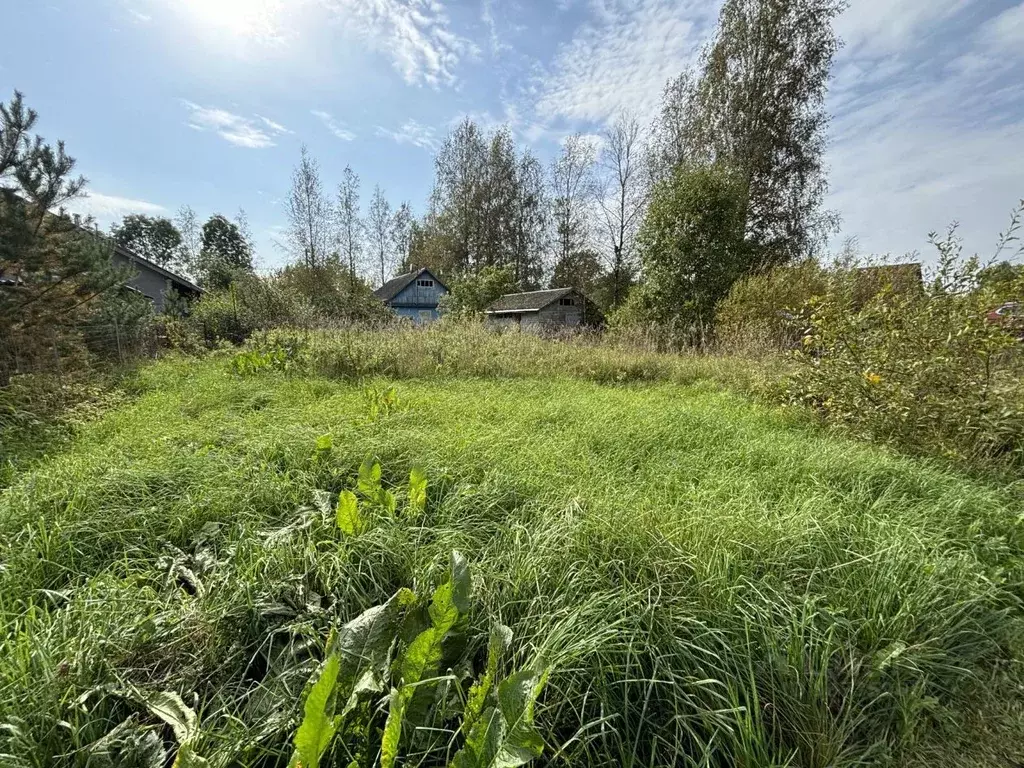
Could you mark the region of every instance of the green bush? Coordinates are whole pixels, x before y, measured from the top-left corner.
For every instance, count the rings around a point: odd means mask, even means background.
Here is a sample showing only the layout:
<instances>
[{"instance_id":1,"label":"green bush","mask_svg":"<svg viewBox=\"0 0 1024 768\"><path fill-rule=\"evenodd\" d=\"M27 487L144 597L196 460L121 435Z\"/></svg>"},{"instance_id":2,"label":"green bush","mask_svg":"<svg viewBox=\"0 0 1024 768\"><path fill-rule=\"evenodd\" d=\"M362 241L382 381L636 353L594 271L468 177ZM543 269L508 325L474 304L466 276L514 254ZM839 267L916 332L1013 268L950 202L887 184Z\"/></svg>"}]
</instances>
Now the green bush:
<instances>
[{"instance_id":1,"label":"green bush","mask_svg":"<svg viewBox=\"0 0 1024 768\"><path fill-rule=\"evenodd\" d=\"M743 277L734 284L728 296L716 306L716 338L726 350L775 351L793 348L800 343L807 328L807 319L804 308L811 299L827 292L828 276L826 269L816 260L807 260L801 263Z\"/></svg>"},{"instance_id":2,"label":"green bush","mask_svg":"<svg viewBox=\"0 0 1024 768\"><path fill-rule=\"evenodd\" d=\"M829 421L846 425L864 436L889 442L913 451L972 461L1002 460L1019 466L1024 458L1024 361L1020 342L1011 329L987 319L987 313L1005 301L1024 297L1024 279L979 286L979 261L962 257L960 244L952 230L945 240L932 239L940 254L935 278L915 291L887 285L867 299L859 270L830 271L825 293L807 302L809 330L790 392L793 399L818 409Z\"/></svg>"}]
</instances>

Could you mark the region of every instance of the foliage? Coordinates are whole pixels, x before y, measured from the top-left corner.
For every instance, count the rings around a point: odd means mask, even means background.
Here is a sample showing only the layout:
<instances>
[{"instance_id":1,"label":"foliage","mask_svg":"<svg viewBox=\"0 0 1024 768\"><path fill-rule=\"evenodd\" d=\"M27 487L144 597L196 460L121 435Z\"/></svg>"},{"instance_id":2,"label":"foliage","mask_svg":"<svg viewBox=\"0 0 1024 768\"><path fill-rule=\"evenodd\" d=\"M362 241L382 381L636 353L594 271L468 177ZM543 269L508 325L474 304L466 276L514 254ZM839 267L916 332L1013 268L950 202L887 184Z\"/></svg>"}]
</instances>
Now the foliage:
<instances>
[{"instance_id":1,"label":"foliage","mask_svg":"<svg viewBox=\"0 0 1024 768\"><path fill-rule=\"evenodd\" d=\"M590 250L572 252L567 258L559 260L555 265L551 280L550 287L555 288L572 287L586 296L592 298L598 295L605 273L596 253Z\"/></svg>"},{"instance_id":2,"label":"foliage","mask_svg":"<svg viewBox=\"0 0 1024 768\"><path fill-rule=\"evenodd\" d=\"M900 290L889 284L867 299L859 270L830 271L826 293L808 301L810 327L802 362L792 385L793 398L817 408L829 421L850 426L856 432L913 450L971 461L1006 461L1019 466L1024 458L1024 388L1021 384L1024 365L1016 329L988 321L987 313L1004 302L1024 295L1024 279L978 284L981 271L977 257L964 258L953 227L942 240L932 237L939 254L935 277L919 290ZM1015 225L1007 235L1014 237Z\"/></svg>"},{"instance_id":3,"label":"foliage","mask_svg":"<svg viewBox=\"0 0 1024 768\"><path fill-rule=\"evenodd\" d=\"M730 349L760 350L768 352L799 348L809 325L809 313L804 309L813 298L824 295L828 291L829 276L826 268L817 261L810 259L798 263L744 276L734 283L727 296L718 303L715 312L715 332L720 343Z\"/></svg>"},{"instance_id":4,"label":"foliage","mask_svg":"<svg viewBox=\"0 0 1024 768\"><path fill-rule=\"evenodd\" d=\"M693 339L687 327L711 327L715 305L728 294L733 282L751 268L752 252L743 238L745 189L733 173L721 167L679 167L670 178L656 185L638 239L640 256L646 281L634 291L613 322L622 325L658 324L670 334L683 336L677 340L685 344Z\"/></svg>"},{"instance_id":5,"label":"foliage","mask_svg":"<svg viewBox=\"0 0 1024 768\"><path fill-rule=\"evenodd\" d=\"M344 265L334 263L319 267L309 267L303 264L290 265L271 277L262 277L249 273L237 273L233 282L226 289L206 292L190 309L187 325L208 342L222 339L237 343L243 341L255 332L281 327L301 328L328 327L356 322L383 324L389 320L390 313L361 280L353 281Z\"/></svg>"},{"instance_id":6,"label":"foliage","mask_svg":"<svg viewBox=\"0 0 1024 768\"><path fill-rule=\"evenodd\" d=\"M485 267L475 274L470 274L449 282L449 292L442 297L439 303L439 310L443 315L455 318L466 318L479 315L491 304L503 295L517 291L514 273L509 267Z\"/></svg>"},{"instance_id":7,"label":"foliage","mask_svg":"<svg viewBox=\"0 0 1024 768\"><path fill-rule=\"evenodd\" d=\"M36 113L25 106L21 94L16 92L9 104L0 103L0 386L6 386L12 373L35 370L37 361L53 356L55 348L63 347L81 357L80 326L96 308L103 297L115 291L128 274L113 267L111 259L112 244L90 228L90 221L65 214L62 206L82 194L86 180L72 177L75 160L66 154L63 141L54 146L31 134L37 121Z\"/></svg>"},{"instance_id":8,"label":"foliage","mask_svg":"<svg viewBox=\"0 0 1024 768\"><path fill-rule=\"evenodd\" d=\"M339 656L332 718L345 713L319 765L379 764L386 730L399 765L424 768L472 759L506 735L502 761L532 757L540 740L508 741L529 718L546 747L537 764L617 766L1004 766L1021 762L1021 499L1015 487L808 428L783 411L760 408L696 379L714 361L447 329L423 331L314 334L310 345L378 353L410 376L399 383L403 408L370 423L364 389L391 387L395 378L357 382L272 373L242 378L225 372L226 355L165 359L140 371L133 401L84 426L75 441L16 471L0 500L0 752L11 766L129 765L143 750L175 759L175 730L128 691L173 692L196 714L193 753L214 765L286 766L325 658ZM657 379L623 386L581 380L598 363L648 367ZM436 592L450 581L453 549L472 564L470 609ZM447 621L450 603L459 611L434 667L433 644L415 639ZM349 532L338 528L337 503L347 491L355 495L361 524ZM414 465L430 480L422 509L408 506ZM423 692L388 725L393 693L408 686ZM554 667L531 710L530 697L541 658ZM379 486L397 499L394 514L370 500ZM380 611L405 586L416 598ZM368 493L359 490L360 468L368 456ZM439 346L449 351L440 371L430 369ZM341 631L363 615L365 632Z\"/></svg>"},{"instance_id":9,"label":"foliage","mask_svg":"<svg viewBox=\"0 0 1024 768\"><path fill-rule=\"evenodd\" d=\"M715 37L704 53L696 71L686 71L666 88L659 125L658 157L662 177L679 165L715 163L729 167L739 175L745 193L744 227L761 269L811 256L835 226L834 218L820 209L827 187L822 159L829 119L824 103L833 60L840 44L832 23L845 7L843 0L727 0L721 9Z\"/></svg>"},{"instance_id":10,"label":"foliage","mask_svg":"<svg viewBox=\"0 0 1024 768\"><path fill-rule=\"evenodd\" d=\"M303 144L299 165L293 170L292 185L285 203L285 210L288 221L286 243L294 262L313 269L322 267L328 262L335 239L333 214L320 177L319 165Z\"/></svg>"},{"instance_id":11,"label":"foliage","mask_svg":"<svg viewBox=\"0 0 1024 768\"><path fill-rule=\"evenodd\" d=\"M552 163L550 173L553 238L556 264L567 261L588 247L590 233L589 211L597 195L594 173L594 167L597 157L597 147L590 138L577 133L569 136L563 142L560 154Z\"/></svg>"},{"instance_id":12,"label":"foliage","mask_svg":"<svg viewBox=\"0 0 1024 768\"><path fill-rule=\"evenodd\" d=\"M360 179L348 164L344 169L342 180L338 188L337 207L335 211L340 257L347 267L351 278L355 280L361 266L366 232L365 224L360 215L359 195Z\"/></svg>"},{"instance_id":13,"label":"foliage","mask_svg":"<svg viewBox=\"0 0 1024 768\"><path fill-rule=\"evenodd\" d=\"M133 214L124 217L120 224L113 226L112 234L114 241L136 254L162 267L177 271L183 264L181 256L182 236L172 221L163 217L152 217L141 214Z\"/></svg>"},{"instance_id":14,"label":"foliage","mask_svg":"<svg viewBox=\"0 0 1024 768\"><path fill-rule=\"evenodd\" d=\"M198 267L200 281L204 288L213 289L224 289L240 276L253 271L251 247L238 225L219 214L215 214L202 226L201 245Z\"/></svg>"},{"instance_id":15,"label":"foliage","mask_svg":"<svg viewBox=\"0 0 1024 768\"><path fill-rule=\"evenodd\" d=\"M479 274L486 267L509 268L520 291L538 287L542 272L541 258L545 244L546 200L542 169L537 159L528 151L519 152L507 125L488 135L468 117L446 138L435 159L436 179L427 216L410 238L409 268L428 267L449 279Z\"/></svg>"}]
</instances>

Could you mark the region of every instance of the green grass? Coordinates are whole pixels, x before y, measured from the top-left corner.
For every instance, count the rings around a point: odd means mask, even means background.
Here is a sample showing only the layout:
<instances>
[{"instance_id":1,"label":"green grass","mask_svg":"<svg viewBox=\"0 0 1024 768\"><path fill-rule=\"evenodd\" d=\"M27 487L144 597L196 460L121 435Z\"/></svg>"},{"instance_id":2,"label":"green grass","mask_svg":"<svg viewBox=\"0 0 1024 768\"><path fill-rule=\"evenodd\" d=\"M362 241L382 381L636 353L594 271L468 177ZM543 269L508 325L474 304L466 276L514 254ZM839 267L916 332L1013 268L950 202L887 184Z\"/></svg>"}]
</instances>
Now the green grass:
<instances>
[{"instance_id":1,"label":"green grass","mask_svg":"<svg viewBox=\"0 0 1024 768\"><path fill-rule=\"evenodd\" d=\"M486 378L474 378L468 349L434 363L434 371L401 364L401 350L366 372L322 354L315 369L322 374L386 373L397 388L401 407L371 422L363 383L268 373L238 378L218 356L201 362L167 360L140 373L135 401L82 428L71 447L16 475L0 497L0 723L0 763L15 766L105 766L88 747L128 718L172 740L128 691L177 691L200 715L196 751L216 765L285 766L302 706L302 691L332 629L407 586L422 595L442 581L452 549L464 552L475 572L477 601L468 632L471 653L483 653L492 619L512 627L509 669L542 655L555 665L535 717L547 745L541 761L564 765L689 766L1018 765L1024 758L1021 583L1024 506L1019 491L835 437L720 390L705 376L672 368L667 375L614 375L627 361L609 358L581 363L574 377L537 378L541 359ZM316 510L318 495L353 488L358 465L368 453L381 459L385 486L402 484L417 463L430 478L423 516L380 518L357 536L344 536ZM317 437L332 436L330 455L315 458ZM362 358L374 348L353 336Z\"/></svg>"}]
</instances>

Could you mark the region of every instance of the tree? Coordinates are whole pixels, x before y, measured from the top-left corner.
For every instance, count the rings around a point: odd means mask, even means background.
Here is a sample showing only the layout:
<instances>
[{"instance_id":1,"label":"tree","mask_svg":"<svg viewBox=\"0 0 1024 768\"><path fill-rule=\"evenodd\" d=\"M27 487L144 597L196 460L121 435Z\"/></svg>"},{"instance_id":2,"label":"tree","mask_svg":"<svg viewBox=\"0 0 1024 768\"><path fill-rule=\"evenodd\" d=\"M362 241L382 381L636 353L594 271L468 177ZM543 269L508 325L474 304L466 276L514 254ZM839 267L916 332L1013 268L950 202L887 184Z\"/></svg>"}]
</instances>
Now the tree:
<instances>
[{"instance_id":1,"label":"tree","mask_svg":"<svg viewBox=\"0 0 1024 768\"><path fill-rule=\"evenodd\" d=\"M622 113L604 135L605 142L600 154L600 163L604 175L602 192L599 198L602 217L610 246L609 273L607 283L609 308L616 309L624 300L635 275L634 254L635 237L643 216L646 203L646 181L643 170L644 153L639 122L633 116Z\"/></svg>"},{"instance_id":2,"label":"tree","mask_svg":"<svg viewBox=\"0 0 1024 768\"><path fill-rule=\"evenodd\" d=\"M379 269L381 286L386 281L386 277L392 266L392 234L393 218L391 206L378 184L374 190L367 217L367 228L376 265Z\"/></svg>"},{"instance_id":3,"label":"tree","mask_svg":"<svg viewBox=\"0 0 1024 768\"><path fill-rule=\"evenodd\" d=\"M569 257L556 263L550 285L551 288L559 288L572 287L592 300L599 294L605 271L597 253L592 250L585 249L571 253Z\"/></svg>"},{"instance_id":4,"label":"tree","mask_svg":"<svg viewBox=\"0 0 1024 768\"><path fill-rule=\"evenodd\" d=\"M230 284L239 272L252 272L253 267L251 250L238 225L219 214L215 214L203 225L202 232L200 263L201 282L206 288L223 288Z\"/></svg>"},{"instance_id":5,"label":"tree","mask_svg":"<svg viewBox=\"0 0 1024 768\"><path fill-rule=\"evenodd\" d=\"M758 250L758 267L768 267L813 254L835 227L835 217L820 209L828 186L822 160L829 120L824 103L832 62L840 44L831 24L845 6L844 0L727 0L721 11L715 39L704 54L698 73L685 73L668 87L660 121L659 164L663 177L678 163L716 163L730 166L740 174L747 191L744 218L746 237Z\"/></svg>"},{"instance_id":6,"label":"tree","mask_svg":"<svg viewBox=\"0 0 1024 768\"><path fill-rule=\"evenodd\" d=\"M638 250L646 279L644 284L633 291L620 316L628 322L704 328L713 324L715 305L727 295L734 282L751 268L752 248L744 241L744 221L746 194L743 178L733 170L719 166L679 166L672 176L656 184L638 239Z\"/></svg>"},{"instance_id":7,"label":"tree","mask_svg":"<svg viewBox=\"0 0 1024 768\"><path fill-rule=\"evenodd\" d=\"M547 234L549 205L546 192L543 168L539 160L527 150L519 159L517 170L516 198L511 214L511 226L508 262L512 269L516 287L523 292L539 288L544 269L543 256L548 244Z\"/></svg>"},{"instance_id":8,"label":"tree","mask_svg":"<svg viewBox=\"0 0 1024 768\"><path fill-rule=\"evenodd\" d=\"M436 265L442 270L459 274L470 271L478 271L482 261L479 251L479 239L482 228L480 206L488 153L486 137L472 120L466 118L446 137L435 160L436 178L431 200L431 216L428 220L428 236L442 238L449 244L450 250L444 265Z\"/></svg>"},{"instance_id":9,"label":"tree","mask_svg":"<svg viewBox=\"0 0 1024 768\"><path fill-rule=\"evenodd\" d=\"M488 266L473 274L468 274L450 283L449 292L441 298L439 308L443 314L458 317L470 317L478 315L492 303L505 294L515 292L517 288L512 270L508 267Z\"/></svg>"},{"instance_id":10,"label":"tree","mask_svg":"<svg viewBox=\"0 0 1024 768\"><path fill-rule=\"evenodd\" d=\"M194 277L197 270L202 245L200 228L195 210L184 204L178 211L174 220L174 224L181 236L180 252L178 258L178 262L183 271Z\"/></svg>"},{"instance_id":11,"label":"tree","mask_svg":"<svg viewBox=\"0 0 1024 768\"><path fill-rule=\"evenodd\" d=\"M173 269L178 268L181 254L182 235L168 218L134 214L126 216L119 225L114 225L112 233L115 242L142 257L164 268Z\"/></svg>"},{"instance_id":12,"label":"tree","mask_svg":"<svg viewBox=\"0 0 1024 768\"><path fill-rule=\"evenodd\" d=\"M359 191L360 179L350 166L345 166L343 177L338 190L338 203L336 212L338 243L341 257L347 265L349 273L354 283L362 256L365 228L359 212Z\"/></svg>"},{"instance_id":13,"label":"tree","mask_svg":"<svg viewBox=\"0 0 1024 768\"><path fill-rule=\"evenodd\" d=\"M333 239L331 210L324 193L317 162L310 155L307 148L303 144L299 166L294 169L291 188L286 203L286 213L289 225L286 237L288 245L294 258L309 267L322 266L327 262Z\"/></svg>"},{"instance_id":14,"label":"tree","mask_svg":"<svg viewBox=\"0 0 1024 768\"><path fill-rule=\"evenodd\" d=\"M594 197L593 167L596 159L596 152L593 142L577 133L567 137L563 144L562 151L551 167L552 208L555 242L555 263L563 262L588 246L589 236L588 208Z\"/></svg>"},{"instance_id":15,"label":"tree","mask_svg":"<svg viewBox=\"0 0 1024 768\"><path fill-rule=\"evenodd\" d=\"M402 202L392 217L391 230L392 247L397 261L397 269L401 274L410 270L409 264L413 232L413 228L415 223L410 204L406 202Z\"/></svg>"},{"instance_id":16,"label":"tree","mask_svg":"<svg viewBox=\"0 0 1024 768\"><path fill-rule=\"evenodd\" d=\"M75 160L66 153L63 141L52 146L33 133L38 114L25 106L21 92L16 91L9 104L0 103L0 277L4 278L0 295L0 385L6 384L12 372L38 354L52 356L59 342L72 341L75 331L98 306L99 300L122 284L127 275L111 266L111 242L90 228L91 220L66 215L62 206L82 194L86 183L82 176L74 177Z\"/></svg>"}]
</instances>

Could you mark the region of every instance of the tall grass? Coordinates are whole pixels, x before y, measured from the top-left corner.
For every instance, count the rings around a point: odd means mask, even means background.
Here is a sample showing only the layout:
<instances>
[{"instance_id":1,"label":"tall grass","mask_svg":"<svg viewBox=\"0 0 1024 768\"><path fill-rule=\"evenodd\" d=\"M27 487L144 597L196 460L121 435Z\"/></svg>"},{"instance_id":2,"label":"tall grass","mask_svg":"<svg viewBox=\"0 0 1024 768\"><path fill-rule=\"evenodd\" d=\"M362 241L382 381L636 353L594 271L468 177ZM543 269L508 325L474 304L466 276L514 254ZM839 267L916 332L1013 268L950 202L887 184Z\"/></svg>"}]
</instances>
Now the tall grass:
<instances>
[{"instance_id":1,"label":"tall grass","mask_svg":"<svg viewBox=\"0 0 1024 768\"><path fill-rule=\"evenodd\" d=\"M0 755L11 766L101 766L95 744L126 720L172 744L171 732L131 697L131 691L175 691L200 715L195 750L216 765L285 766L306 683L332 628L407 587L423 593L443 580L451 550L463 552L475 568L479 605L469 620L470 653L483 653L492 620L513 628L510 670L541 654L555 666L536 713L547 746L540 763L609 766L697 766L1012 765L1021 761L1022 503L1017 490L983 484L940 468L816 433L724 392L666 382L625 387L597 384L629 377L595 375L592 382L528 377L532 370L587 364L615 371L616 352L597 348L560 363L543 341L517 339L512 360L467 343L441 356L431 332L378 337L336 335L310 347L317 372L388 373L399 404L373 413L361 383L266 371L242 378L221 359L163 362L143 372L136 402L85 427L73 448L18 476L0 496ZM384 517L354 536L344 536L316 510L352 484L365 455L380 457L387 487L421 464L429 479L426 507L418 518ZM676 365L669 376L685 383L709 361L652 357L650 365ZM495 366L518 381L481 379ZM417 379L432 366L453 376Z\"/></svg>"}]
</instances>

